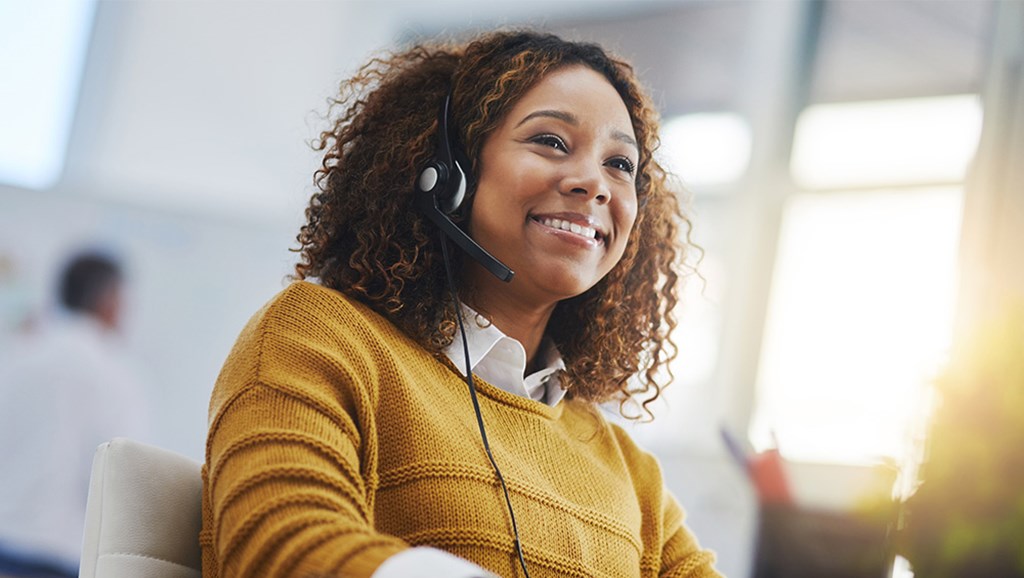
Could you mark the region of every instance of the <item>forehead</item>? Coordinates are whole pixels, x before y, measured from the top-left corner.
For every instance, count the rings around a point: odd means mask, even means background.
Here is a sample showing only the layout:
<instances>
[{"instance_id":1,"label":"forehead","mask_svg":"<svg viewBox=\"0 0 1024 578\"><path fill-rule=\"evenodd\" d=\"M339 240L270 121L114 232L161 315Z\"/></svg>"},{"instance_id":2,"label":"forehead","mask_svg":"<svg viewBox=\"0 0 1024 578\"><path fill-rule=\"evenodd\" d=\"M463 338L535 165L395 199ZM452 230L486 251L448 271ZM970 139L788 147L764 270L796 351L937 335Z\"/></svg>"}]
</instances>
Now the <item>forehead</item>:
<instances>
[{"instance_id":1,"label":"forehead","mask_svg":"<svg viewBox=\"0 0 1024 578\"><path fill-rule=\"evenodd\" d=\"M594 125L598 125L634 136L630 114L624 102L614 87L605 76L589 67L582 65L572 65L554 70L537 81L511 108L505 120L506 124L519 122L526 116L537 110L544 109L568 112L582 121Z\"/></svg>"}]
</instances>

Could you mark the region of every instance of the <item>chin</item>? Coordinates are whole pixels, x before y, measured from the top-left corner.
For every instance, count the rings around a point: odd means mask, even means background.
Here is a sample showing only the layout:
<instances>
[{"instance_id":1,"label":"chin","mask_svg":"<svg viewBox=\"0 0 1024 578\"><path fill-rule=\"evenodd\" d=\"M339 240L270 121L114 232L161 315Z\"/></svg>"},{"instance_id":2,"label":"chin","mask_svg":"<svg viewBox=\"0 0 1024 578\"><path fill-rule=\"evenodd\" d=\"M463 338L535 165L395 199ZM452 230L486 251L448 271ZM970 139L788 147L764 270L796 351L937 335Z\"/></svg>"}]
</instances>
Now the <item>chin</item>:
<instances>
[{"instance_id":1,"label":"chin","mask_svg":"<svg viewBox=\"0 0 1024 578\"><path fill-rule=\"evenodd\" d=\"M542 281L539 285L548 293L556 296L559 301L579 296L589 290L599 282L601 277L596 275L579 276L571 275L566 275L564 271L558 272L539 272L537 278Z\"/></svg>"}]
</instances>

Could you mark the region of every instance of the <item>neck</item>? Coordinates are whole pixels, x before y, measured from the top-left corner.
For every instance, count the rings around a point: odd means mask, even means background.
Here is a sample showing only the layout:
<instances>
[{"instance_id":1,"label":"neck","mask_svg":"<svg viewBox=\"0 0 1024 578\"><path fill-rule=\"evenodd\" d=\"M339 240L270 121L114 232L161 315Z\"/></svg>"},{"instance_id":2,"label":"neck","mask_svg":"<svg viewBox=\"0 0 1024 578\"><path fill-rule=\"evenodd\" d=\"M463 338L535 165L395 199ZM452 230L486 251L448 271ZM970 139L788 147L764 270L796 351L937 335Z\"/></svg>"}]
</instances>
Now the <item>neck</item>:
<instances>
[{"instance_id":1,"label":"neck","mask_svg":"<svg viewBox=\"0 0 1024 578\"><path fill-rule=\"evenodd\" d=\"M470 300L467 304L484 316L506 335L519 341L524 348L527 356L527 373L534 366L547 324L553 312L555 303L545 306L534 306L510 299L507 294L480 291L473 293Z\"/></svg>"}]
</instances>

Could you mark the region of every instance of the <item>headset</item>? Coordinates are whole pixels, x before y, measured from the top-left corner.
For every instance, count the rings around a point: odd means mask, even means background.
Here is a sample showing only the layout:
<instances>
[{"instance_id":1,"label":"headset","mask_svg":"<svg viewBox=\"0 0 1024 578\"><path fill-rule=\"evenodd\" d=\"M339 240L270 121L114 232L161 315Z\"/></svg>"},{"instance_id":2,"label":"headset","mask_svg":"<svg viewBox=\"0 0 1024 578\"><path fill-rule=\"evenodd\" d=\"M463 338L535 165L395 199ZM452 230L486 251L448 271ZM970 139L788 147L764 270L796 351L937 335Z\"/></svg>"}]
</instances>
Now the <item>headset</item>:
<instances>
[{"instance_id":1,"label":"headset","mask_svg":"<svg viewBox=\"0 0 1024 578\"><path fill-rule=\"evenodd\" d=\"M438 119L438 140L434 156L420 172L415 182L414 205L427 217L439 227L444 234L461 248L471 257L502 281L508 282L512 280L514 272L477 243L464 231L457 226L451 217L459 212L467 198L473 194L460 160L469 168L469 162L453 144L454 140L449 128L451 94L444 99Z\"/></svg>"},{"instance_id":2,"label":"headset","mask_svg":"<svg viewBox=\"0 0 1024 578\"><path fill-rule=\"evenodd\" d=\"M515 549L525 578L529 578L514 512L505 480L492 454L486 433L474 382L467 338L450 263L447 239L453 240L471 257L502 281L507 282L512 280L515 273L477 243L452 220L451 216L458 214L466 200L474 192L468 184L467 175L460 162L469 168L470 162L453 143L454 139L449 129L451 93L444 100L439 116L436 154L419 173L414 190L414 206L439 227L442 252L449 288L456 300L456 313L463 346L466 379L484 449L500 483L511 521Z\"/></svg>"}]
</instances>

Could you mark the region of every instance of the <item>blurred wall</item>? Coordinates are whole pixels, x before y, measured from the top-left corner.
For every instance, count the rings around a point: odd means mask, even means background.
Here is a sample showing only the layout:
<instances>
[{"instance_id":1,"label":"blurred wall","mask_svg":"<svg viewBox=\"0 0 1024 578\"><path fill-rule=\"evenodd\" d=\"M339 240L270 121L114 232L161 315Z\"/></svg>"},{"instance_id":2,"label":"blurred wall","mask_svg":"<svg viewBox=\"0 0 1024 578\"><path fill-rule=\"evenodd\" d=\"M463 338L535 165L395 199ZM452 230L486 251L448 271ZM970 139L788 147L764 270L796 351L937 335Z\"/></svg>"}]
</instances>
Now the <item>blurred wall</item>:
<instances>
[{"instance_id":1,"label":"blurred wall","mask_svg":"<svg viewBox=\"0 0 1024 578\"><path fill-rule=\"evenodd\" d=\"M337 82L372 50L392 40L387 21L359 19L353 4L331 2L99 2L63 179L53 190L37 191L0 186L0 251L6 272L0 282L5 326L51 306L54 272L69 252L80 246L102 246L121 254L127 260L130 285L125 341L151 371L150 395L158 409L153 442L198 459L203 456L208 396L212 383L239 330L258 307L280 289L296 258L290 253L319 158L307 143L315 136Z\"/></svg>"}]
</instances>

